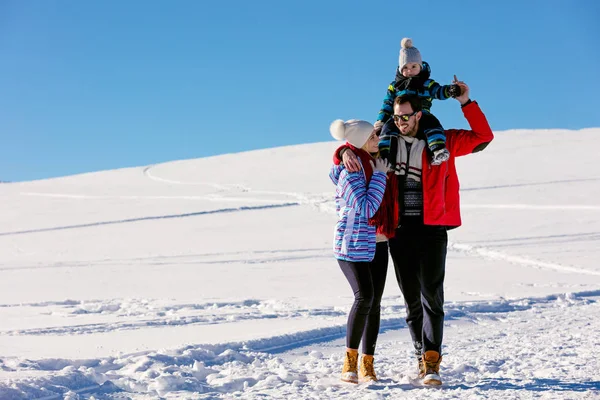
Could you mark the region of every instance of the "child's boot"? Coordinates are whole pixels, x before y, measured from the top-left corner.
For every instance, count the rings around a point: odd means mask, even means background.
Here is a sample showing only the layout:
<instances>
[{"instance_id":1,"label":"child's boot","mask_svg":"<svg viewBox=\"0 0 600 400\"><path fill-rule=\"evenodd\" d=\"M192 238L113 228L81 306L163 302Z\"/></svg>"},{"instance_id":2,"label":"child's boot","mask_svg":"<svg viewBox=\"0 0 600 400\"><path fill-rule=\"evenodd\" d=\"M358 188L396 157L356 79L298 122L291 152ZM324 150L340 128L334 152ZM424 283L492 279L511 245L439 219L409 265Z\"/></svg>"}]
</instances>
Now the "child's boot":
<instances>
[{"instance_id":1,"label":"child's boot","mask_svg":"<svg viewBox=\"0 0 600 400\"><path fill-rule=\"evenodd\" d=\"M439 165L449 159L450 155L449 151L444 147L444 148L439 149L434 151L431 163L433 165Z\"/></svg>"},{"instance_id":2,"label":"child's boot","mask_svg":"<svg viewBox=\"0 0 600 400\"><path fill-rule=\"evenodd\" d=\"M342 372L341 380L347 382L354 383L358 383L357 367L358 361L358 350L354 349L347 349L344 361Z\"/></svg>"}]
</instances>

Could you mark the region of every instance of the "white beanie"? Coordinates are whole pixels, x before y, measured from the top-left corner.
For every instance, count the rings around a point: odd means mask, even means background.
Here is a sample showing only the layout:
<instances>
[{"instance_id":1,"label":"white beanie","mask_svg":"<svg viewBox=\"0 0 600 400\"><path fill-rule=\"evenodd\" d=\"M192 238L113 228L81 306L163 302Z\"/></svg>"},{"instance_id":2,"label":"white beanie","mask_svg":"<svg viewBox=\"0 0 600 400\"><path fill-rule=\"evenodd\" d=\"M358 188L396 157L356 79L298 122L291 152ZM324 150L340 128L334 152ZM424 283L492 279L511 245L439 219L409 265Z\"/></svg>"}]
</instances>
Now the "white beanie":
<instances>
[{"instance_id":1,"label":"white beanie","mask_svg":"<svg viewBox=\"0 0 600 400\"><path fill-rule=\"evenodd\" d=\"M339 119L331 122L330 129L331 135L337 140L345 140L356 148L362 148L368 140L374 129L373 125L367 121L354 119L346 121Z\"/></svg>"},{"instance_id":2,"label":"white beanie","mask_svg":"<svg viewBox=\"0 0 600 400\"><path fill-rule=\"evenodd\" d=\"M422 61L421 55L418 49L413 46L412 39L408 38L404 38L401 42L401 48L399 56L399 70L401 71L403 67L410 63L415 63L421 65Z\"/></svg>"}]
</instances>

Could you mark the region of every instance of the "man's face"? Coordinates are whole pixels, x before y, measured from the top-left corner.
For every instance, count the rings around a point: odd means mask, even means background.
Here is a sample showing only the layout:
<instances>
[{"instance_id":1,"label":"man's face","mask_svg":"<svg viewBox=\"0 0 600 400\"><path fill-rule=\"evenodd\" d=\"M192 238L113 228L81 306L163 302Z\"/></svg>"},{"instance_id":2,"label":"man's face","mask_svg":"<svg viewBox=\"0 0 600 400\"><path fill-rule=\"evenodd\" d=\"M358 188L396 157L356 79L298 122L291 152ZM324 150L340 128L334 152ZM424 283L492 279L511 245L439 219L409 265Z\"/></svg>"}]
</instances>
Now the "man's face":
<instances>
[{"instance_id":1,"label":"man's face","mask_svg":"<svg viewBox=\"0 0 600 400\"><path fill-rule=\"evenodd\" d=\"M414 113L411 106L409 102L397 105L394 106L394 121L399 130L402 135L406 136L415 137L417 133L418 129L418 122L421 117L422 113L420 112ZM408 121L404 121L405 118L408 118Z\"/></svg>"}]
</instances>

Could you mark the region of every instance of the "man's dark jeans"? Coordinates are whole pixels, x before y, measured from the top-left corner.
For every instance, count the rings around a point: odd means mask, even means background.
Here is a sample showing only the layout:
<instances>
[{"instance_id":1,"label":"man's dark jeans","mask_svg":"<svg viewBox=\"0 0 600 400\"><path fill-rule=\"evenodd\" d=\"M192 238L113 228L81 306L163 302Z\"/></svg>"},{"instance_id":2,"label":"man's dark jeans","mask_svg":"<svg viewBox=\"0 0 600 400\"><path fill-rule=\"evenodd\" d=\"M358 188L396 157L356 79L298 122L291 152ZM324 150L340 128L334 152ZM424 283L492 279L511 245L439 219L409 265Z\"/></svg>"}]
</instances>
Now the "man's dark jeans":
<instances>
[{"instance_id":1,"label":"man's dark jeans","mask_svg":"<svg viewBox=\"0 0 600 400\"><path fill-rule=\"evenodd\" d=\"M398 227L395 237L389 240L390 253L394 264L397 281L404 297L407 310L406 320L417 353L434 350L441 354L441 349L443 334L444 310L444 291L443 286L445 274L445 265L447 249L447 228L442 226L429 226L421 224Z\"/></svg>"}]
</instances>

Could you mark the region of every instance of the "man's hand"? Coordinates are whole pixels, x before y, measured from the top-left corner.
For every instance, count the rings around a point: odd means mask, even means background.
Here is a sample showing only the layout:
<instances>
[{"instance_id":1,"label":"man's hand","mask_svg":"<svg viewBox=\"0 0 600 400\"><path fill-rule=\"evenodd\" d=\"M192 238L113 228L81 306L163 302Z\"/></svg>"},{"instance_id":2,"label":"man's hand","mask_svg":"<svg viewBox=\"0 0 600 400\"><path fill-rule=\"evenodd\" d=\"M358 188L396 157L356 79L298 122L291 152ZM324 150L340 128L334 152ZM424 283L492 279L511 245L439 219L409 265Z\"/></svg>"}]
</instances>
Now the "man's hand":
<instances>
[{"instance_id":1,"label":"man's hand","mask_svg":"<svg viewBox=\"0 0 600 400\"><path fill-rule=\"evenodd\" d=\"M346 169L350 172L357 172L361 170L361 166L356 155L354 154L352 150L348 149L346 149L343 153L342 157L342 161Z\"/></svg>"},{"instance_id":2,"label":"man's hand","mask_svg":"<svg viewBox=\"0 0 600 400\"><path fill-rule=\"evenodd\" d=\"M383 121L379 120L377 121L376 121L374 125L374 129L382 128L384 124Z\"/></svg>"},{"instance_id":3,"label":"man's hand","mask_svg":"<svg viewBox=\"0 0 600 400\"><path fill-rule=\"evenodd\" d=\"M460 86L461 92L460 96L455 97L460 103L462 105L466 104L469 100L470 89L466 83L457 79L456 75L454 75L454 79L453 84Z\"/></svg>"}]
</instances>

